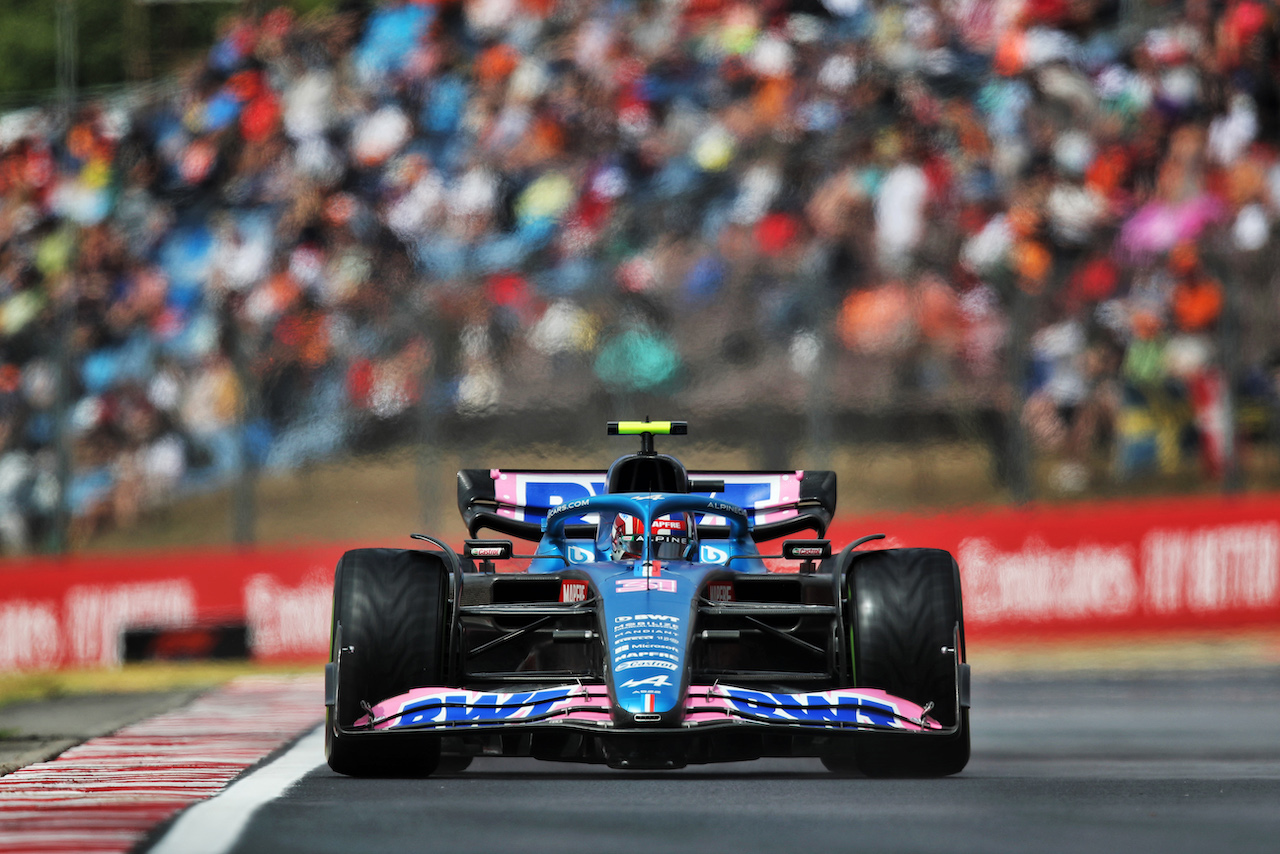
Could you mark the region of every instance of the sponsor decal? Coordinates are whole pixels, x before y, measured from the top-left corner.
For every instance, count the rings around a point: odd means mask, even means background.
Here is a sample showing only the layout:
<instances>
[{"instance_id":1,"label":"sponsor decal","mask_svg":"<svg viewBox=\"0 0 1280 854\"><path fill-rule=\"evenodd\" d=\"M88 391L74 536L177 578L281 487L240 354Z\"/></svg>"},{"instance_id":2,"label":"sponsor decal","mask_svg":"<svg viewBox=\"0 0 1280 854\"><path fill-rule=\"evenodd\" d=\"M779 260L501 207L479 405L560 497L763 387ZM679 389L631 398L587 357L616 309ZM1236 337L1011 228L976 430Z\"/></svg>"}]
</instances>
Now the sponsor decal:
<instances>
[{"instance_id":1,"label":"sponsor decal","mask_svg":"<svg viewBox=\"0 0 1280 854\"><path fill-rule=\"evenodd\" d=\"M615 660L620 661L648 656L652 656L679 661L679 655L674 652L666 652L658 651L662 648L671 649L673 650L677 648L671 646L663 647L659 645L651 645L637 651L615 655Z\"/></svg>"},{"instance_id":2,"label":"sponsor decal","mask_svg":"<svg viewBox=\"0 0 1280 854\"><path fill-rule=\"evenodd\" d=\"M245 611L255 655L307 655L317 648L325 648L329 642L329 625L332 606L332 583L318 572L311 579L297 586L282 584L271 574L256 574L247 581L245 592Z\"/></svg>"},{"instance_id":3,"label":"sponsor decal","mask_svg":"<svg viewBox=\"0 0 1280 854\"><path fill-rule=\"evenodd\" d=\"M895 715L898 710L892 705L853 693L827 692L820 694L793 694L764 692L738 688L724 688L724 694L736 710L756 718L788 722L817 723L838 722L900 727Z\"/></svg>"},{"instance_id":4,"label":"sponsor decal","mask_svg":"<svg viewBox=\"0 0 1280 854\"><path fill-rule=\"evenodd\" d=\"M550 711L557 702L567 699L573 691L574 687L559 687L530 692L502 693L487 694L469 691L441 694L411 702L402 710L403 714L393 726L399 727L425 724L514 720L537 717Z\"/></svg>"},{"instance_id":5,"label":"sponsor decal","mask_svg":"<svg viewBox=\"0 0 1280 854\"><path fill-rule=\"evenodd\" d=\"M505 556L506 549L499 547L474 547L470 549L470 557L491 558L501 558Z\"/></svg>"},{"instance_id":6,"label":"sponsor decal","mask_svg":"<svg viewBox=\"0 0 1280 854\"><path fill-rule=\"evenodd\" d=\"M731 602L735 601L733 584L731 581L717 581L709 583L707 597L712 602Z\"/></svg>"},{"instance_id":7,"label":"sponsor decal","mask_svg":"<svg viewBox=\"0 0 1280 854\"><path fill-rule=\"evenodd\" d=\"M699 560L703 563L708 563L723 564L728 560L729 556L727 552L719 548L703 544L700 548Z\"/></svg>"},{"instance_id":8,"label":"sponsor decal","mask_svg":"<svg viewBox=\"0 0 1280 854\"><path fill-rule=\"evenodd\" d=\"M501 508L500 515L537 523L545 518L543 508L558 512L567 506L580 507L580 499L605 494L605 473L532 472L511 472L492 470L496 497L501 501L517 505L518 509ZM738 508L762 508L795 501L798 497L799 481L803 474L768 474L691 472L693 478L724 481L723 491L695 493L719 499L736 514ZM756 522L776 521L797 515L795 508L768 513L757 513ZM708 515L705 521L709 524L726 524L721 516ZM594 514L569 520L573 522L593 521Z\"/></svg>"},{"instance_id":9,"label":"sponsor decal","mask_svg":"<svg viewBox=\"0 0 1280 854\"><path fill-rule=\"evenodd\" d=\"M557 517L586 507L588 504L588 499L581 499L557 506L549 512L548 517Z\"/></svg>"},{"instance_id":10,"label":"sponsor decal","mask_svg":"<svg viewBox=\"0 0 1280 854\"><path fill-rule=\"evenodd\" d=\"M677 592L677 579L672 577L643 577L639 578L627 578L617 580L615 592L622 593L653 591L672 593Z\"/></svg>"},{"instance_id":11,"label":"sponsor decal","mask_svg":"<svg viewBox=\"0 0 1280 854\"><path fill-rule=\"evenodd\" d=\"M540 508L557 508L605 492L604 473L588 476L556 473L535 475L499 472L495 481L495 491L499 500L510 502L529 509L499 511L504 515L535 522L542 520L546 511ZM569 523L579 523L589 521L584 517L570 518Z\"/></svg>"},{"instance_id":12,"label":"sponsor decal","mask_svg":"<svg viewBox=\"0 0 1280 854\"><path fill-rule=\"evenodd\" d=\"M586 601L587 597L588 582L584 580L563 579L561 587L560 600L563 603L573 603Z\"/></svg>"},{"instance_id":13,"label":"sponsor decal","mask_svg":"<svg viewBox=\"0 0 1280 854\"><path fill-rule=\"evenodd\" d=\"M634 660L624 662L616 666L615 670L619 671L633 669L641 667L649 667L662 669L675 670L679 669L678 664L670 661L654 660Z\"/></svg>"},{"instance_id":14,"label":"sponsor decal","mask_svg":"<svg viewBox=\"0 0 1280 854\"><path fill-rule=\"evenodd\" d=\"M1030 536L1018 551L1003 551L984 538L969 538L961 541L956 557L965 570L965 611L986 620L1020 618L1024 619L1075 618L1124 614L1136 604L1139 594L1134 548L1126 545L1112 546L1088 542L1067 548L1052 548L1037 536Z\"/></svg>"},{"instance_id":15,"label":"sponsor decal","mask_svg":"<svg viewBox=\"0 0 1280 854\"><path fill-rule=\"evenodd\" d=\"M1149 613L1166 613L1188 610L1199 614L1229 609L1254 609L1276 602L1280 586L1280 524L1272 522L1199 527L1181 530L1152 529L1143 539L1140 550L1147 570L1143 606Z\"/></svg>"},{"instance_id":16,"label":"sponsor decal","mask_svg":"<svg viewBox=\"0 0 1280 854\"><path fill-rule=\"evenodd\" d=\"M707 507L709 511L716 512L725 515L731 515L736 517L740 517L744 514L742 508L723 502L717 501L709 501Z\"/></svg>"},{"instance_id":17,"label":"sponsor decal","mask_svg":"<svg viewBox=\"0 0 1280 854\"><path fill-rule=\"evenodd\" d=\"M568 556L571 563L589 563L595 561L595 555L594 551L585 547L571 544L568 548Z\"/></svg>"},{"instance_id":18,"label":"sponsor decal","mask_svg":"<svg viewBox=\"0 0 1280 854\"><path fill-rule=\"evenodd\" d=\"M631 679L621 685L624 688L629 688L652 687L656 688L671 687L672 684L668 675L664 674L660 674L643 679Z\"/></svg>"},{"instance_id":19,"label":"sponsor decal","mask_svg":"<svg viewBox=\"0 0 1280 854\"><path fill-rule=\"evenodd\" d=\"M824 549L813 547L796 547L791 550L793 555L797 557L822 557L824 553Z\"/></svg>"},{"instance_id":20,"label":"sponsor decal","mask_svg":"<svg viewBox=\"0 0 1280 854\"><path fill-rule=\"evenodd\" d=\"M60 628L57 609L50 603L18 599L0 603L0 671L9 671L50 668L58 663L60 652Z\"/></svg>"}]
</instances>

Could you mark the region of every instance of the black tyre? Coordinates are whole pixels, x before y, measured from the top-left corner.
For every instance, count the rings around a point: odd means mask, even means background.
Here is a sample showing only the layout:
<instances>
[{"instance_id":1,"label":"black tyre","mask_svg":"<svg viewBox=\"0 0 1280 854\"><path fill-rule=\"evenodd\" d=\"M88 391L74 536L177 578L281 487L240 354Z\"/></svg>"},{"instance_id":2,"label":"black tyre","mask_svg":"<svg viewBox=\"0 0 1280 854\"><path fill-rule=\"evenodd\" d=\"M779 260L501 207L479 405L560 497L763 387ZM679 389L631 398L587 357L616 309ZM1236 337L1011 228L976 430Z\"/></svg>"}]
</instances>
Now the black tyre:
<instances>
[{"instance_id":1,"label":"black tyre","mask_svg":"<svg viewBox=\"0 0 1280 854\"><path fill-rule=\"evenodd\" d=\"M861 553L852 560L849 572L849 629L852 641L855 685L878 688L921 705L932 702L931 717L948 728L956 724L956 655L964 660L963 614L959 570L951 553L935 549L898 549ZM935 777L955 774L964 768L971 754L968 709L961 708L958 732L945 738L869 734L853 744L857 769L871 777ZM833 770L850 771L848 758L832 757ZM957 649L955 633L957 625L961 630Z\"/></svg>"},{"instance_id":2,"label":"black tyre","mask_svg":"<svg viewBox=\"0 0 1280 854\"><path fill-rule=\"evenodd\" d=\"M392 549L360 549L346 552L339 562L335 577L331 660L337 660L339 643L343 649L338 667L337 704L328 709L326 724L326 755L329 766L338 773L361 777L430 775L436 768L440 754L439 736L396 734L342 734L336 730L335 720L348 729L365 712L362 701L372 705L416 687L442 684L445 649L448 569L439 555L428 552Z\"/></svg>"},{"instance_id":3,"label":"black tyre","mask_svg":"<svg viewBox=\"0 0 1280 854\"><path fill-rule=\"evenodd\" d=\"M436 773L449 775L462 773L471 765L474 757L467 755L442 755L437 766Z\"/></svg>"}]
</instances>

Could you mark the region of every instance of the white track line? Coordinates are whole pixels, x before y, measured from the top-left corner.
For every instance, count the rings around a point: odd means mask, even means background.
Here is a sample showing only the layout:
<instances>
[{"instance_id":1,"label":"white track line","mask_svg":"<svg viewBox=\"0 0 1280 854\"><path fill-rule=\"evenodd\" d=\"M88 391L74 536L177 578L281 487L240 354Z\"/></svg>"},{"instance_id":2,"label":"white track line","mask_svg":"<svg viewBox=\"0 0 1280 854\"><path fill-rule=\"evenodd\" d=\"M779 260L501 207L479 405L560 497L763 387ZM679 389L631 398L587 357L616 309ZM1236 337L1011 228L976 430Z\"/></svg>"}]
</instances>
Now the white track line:
<instances>
[{"instance_id":1,"label":"white track line","mask_svg":"<svg viewBox=\"0 0 1280 854\"><path fill-rule=\"evenodd\" d=\"M179 813L182 809L219 793L249 767L301 734L314 728L321 715L322 685L317 677L245 676L197 698L193 703L70 748L52 760L21 768L0 778L0 854L84 854L89 851L122 854L132 851L151 829ZM312 757L318 763L322 751L317 747Z\"/></svg>"},{"instance_id":2,"label":"white track line","mask_svg":"<svg viewBox=\"0 0 1280 854\"><path fill-rule=\"evenodd\" d=\"M231 785L219 794L188 809L150 851L150 854L221 854L232 849L257 808L281 795L291 786L312 770L324 763L324 731L321 725L305 735L282 756Z\"/></svg>"}]
</instances>

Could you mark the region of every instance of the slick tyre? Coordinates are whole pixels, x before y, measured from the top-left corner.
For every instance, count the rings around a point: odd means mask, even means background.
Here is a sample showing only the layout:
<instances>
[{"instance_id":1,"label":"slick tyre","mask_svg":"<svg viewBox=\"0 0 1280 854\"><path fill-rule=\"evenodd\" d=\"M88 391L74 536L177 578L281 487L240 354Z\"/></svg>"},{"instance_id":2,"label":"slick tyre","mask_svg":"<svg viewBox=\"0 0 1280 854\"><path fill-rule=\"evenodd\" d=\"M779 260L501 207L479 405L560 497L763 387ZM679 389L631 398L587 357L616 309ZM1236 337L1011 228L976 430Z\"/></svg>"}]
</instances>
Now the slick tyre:
<instances>
[{"instance_id":1,"label":"slick tyre","mask_svg":"<svg viewBox=\"0 0 1280 854\"><path fill-rule=\"evenodd\" d=\"M930 716L947 728L956 724L956 654L964 661L963 613L959 571L952 554L938 549L895 549L857 554L849 569L849 612L856 685L879 688L920 705L933 702ZM927 737L870 735L853 744L857 770L870 777L939 777L957 773L966 766L971 753L968 708L960 708L959 730L952 736ZM960 629L958 650L955 635L957 625ZM847 759L838 770L849 770Z\"/></svg>"},{"instance_id":2,"label":"slick tyre","mask_svg":"<svg viewBox=\"0 0 1280 854\"><path fill-rule=\"evenodd\" d=\"M448 571L440 556L430 552L390 549L360 549L346 552L338 563L335 579L330 661L338 661L336 703L326 711L326 758L331 769L341 774L360 777L425 777L435 770L440 757L439 737L408 734L342 733L334 723L351 730L355 721L366 713L361 701L372 705L416 687L442 684L445 650Z\"/></svg>"}]
</instances>

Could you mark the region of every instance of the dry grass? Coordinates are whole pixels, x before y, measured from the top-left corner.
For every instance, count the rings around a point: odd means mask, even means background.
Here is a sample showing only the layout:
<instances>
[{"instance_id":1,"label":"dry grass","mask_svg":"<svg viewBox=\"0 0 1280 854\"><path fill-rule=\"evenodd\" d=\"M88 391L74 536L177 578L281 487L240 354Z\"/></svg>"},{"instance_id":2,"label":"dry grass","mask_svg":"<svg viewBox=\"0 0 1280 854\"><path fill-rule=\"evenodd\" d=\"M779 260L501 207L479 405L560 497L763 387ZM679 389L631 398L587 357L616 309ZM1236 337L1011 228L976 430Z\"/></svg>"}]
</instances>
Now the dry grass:
<instances>
[{"instance_id":1,"label":"dry grass","mask_svg":"<svg viewBox=\"0 0 1280 854\"><path fill-rule=\"evenodd\" d=\"M571 450L556 446L522 446L473 447L465 455L454 452L423 456L410 449L359 457L287 473L263 475L257 487L256 539L263 543L368 541L390 543L415 531L425 531L452 541L466 536L456 506L454 473L461 468L474 467L602 469L618 450L612 446ZM841 513L935 509L1003 500L1000 490L991 483L987 453L979 444L954 443L907 450L899 446L840 448L829 463L839 473ZM114 552L228 544L232 538L232 494L225 491L184 500L126 529L107 530L79 545L78 551ZM752 469L762 465L746 451L722 445L689 443L673 450L692 468Z\"/></svg>"},{"instance_id":2,"label":"dry grass","mask_svg":"<svg viewBox=\"0 0 1280 854\"><path fill-rule=\"evenodd\" d=\"M22 673L0 673L0 705L17 701L47 699L82 694L128 693L207 688L215 686L237 676L248 674L272 674L322 673L323 663L318 661L314 663L298 663L265 665L248 662L154 662L129 664L117 667Z\"/></svg>"},{"instance_id":3,"label":"dry grass","mask_svg":"<svg viewBox=\"0 0 1280 854\"><path fill-rule=\"evenodd\" d=\"M1254 668L1280 668L1280 628L1256 628L1227 633L1196 632L1178 636L1162 635L1104 635L1046 640L1024 639L977 640L969 643L968 657L978 677L1025 676L1067 677L1176 671L1180 672ZM322 661L272 665L245 662L137 663L119 667L32 673L0 673L0 705L14 701L52 698L75 694L138 692L208 688L244 674L275 673L321 673Z\"/></svg>"},{"instance_id":4,"label":"dry grass","mask_svg":"<svg viewBox=\"0 0 1280 854\"><path fill-rule=\"evenodd\" d=\"M621 450L616 443L574 448L555 445L529 445L513 442L477 444L467 449L425 453L409 447L337 461L292 472L264 474L257 485L256 540L263 543L366 542L393 543L417 530L455 541L466 535L457 510L454 475L458 469L483 467L601 469ZM812 461L802 445L797 450L795 464L802 467L835 469L840 479L840 516L887 512L934 512L968 506L1008 503L1010 495L995 482L989 446L976 440L905 445L901 443L837 444L826 461ZM107 530L76 546L78 551L106 552L222 545L232 542L232 498L230 490L184 500L126 529ZM1105 460L1096 461L1094 487L1080 497L1056 494L1053 485L1054 460L1038 459L1033 467L1034 491L1042 502L1216 492L1221 486L1200 476L1193 462L1181 472L1114 484L1105 476ZM747 469L767 467L756 450L705 442L687 442L668 448L693 469ZM1260 490L1280 488L1280 456L1270 448L1250 448L1244 460L1246 488Z\"/></svg>"},{"instance_id":5,"label":"dry grass","mask_svg":"<svg viewBox=\"0 0 1280 854\"><path fill-rule=\"evenodd\" d=\"M1280 628L1252 628L1226 632L1199 631L1182 634L1120 634L1046 640L1026 639L982 640L968 644L969 660L976 672L988 675L1018 674L1068 675L1072 673L1124 673L1170 671L1207 671L1223 669L1280 668Z\"/></svg>"}]
</instances>

